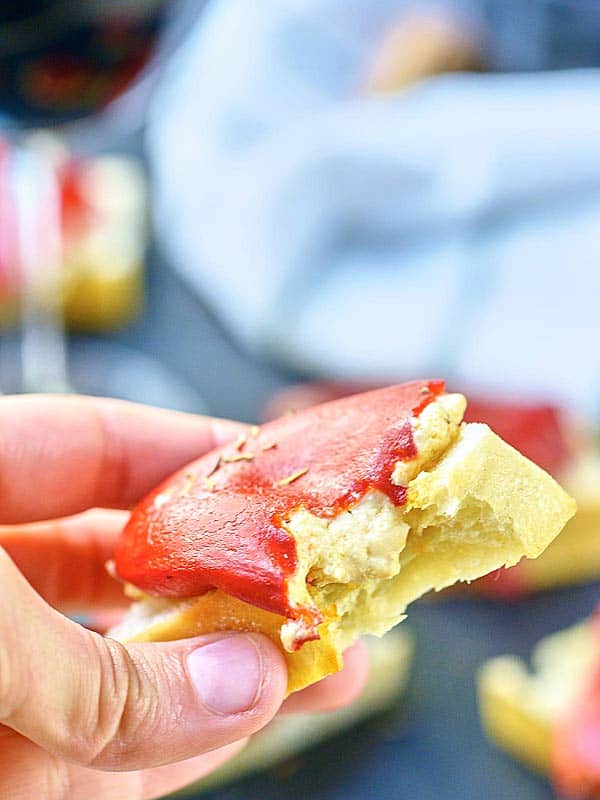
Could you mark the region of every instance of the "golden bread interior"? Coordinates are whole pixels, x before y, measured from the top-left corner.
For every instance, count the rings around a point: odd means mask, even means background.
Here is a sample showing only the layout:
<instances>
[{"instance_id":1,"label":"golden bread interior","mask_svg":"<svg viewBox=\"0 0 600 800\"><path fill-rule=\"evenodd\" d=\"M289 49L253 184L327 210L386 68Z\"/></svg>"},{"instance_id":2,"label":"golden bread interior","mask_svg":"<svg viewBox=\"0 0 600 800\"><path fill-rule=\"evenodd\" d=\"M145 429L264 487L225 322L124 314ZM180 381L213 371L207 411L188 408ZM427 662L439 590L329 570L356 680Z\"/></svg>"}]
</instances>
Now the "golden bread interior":
<instances>
[{"instance_id":1,"label":"golden bread interior","mask_svg":"<svg viewBox=\"0 0 600 800\"><path fill-rule=\"evenodd\" d=\"M538 559L524 561L519 567L519 577L528 591L539 591L556 587L580 584L596 580L600 577L600 458L597 453L587 453L576 459L572 467L561 479L562 484L577 502L577 512L573 518L569 520L561 534L554 539Z\"/></svg>"}]
</instances>

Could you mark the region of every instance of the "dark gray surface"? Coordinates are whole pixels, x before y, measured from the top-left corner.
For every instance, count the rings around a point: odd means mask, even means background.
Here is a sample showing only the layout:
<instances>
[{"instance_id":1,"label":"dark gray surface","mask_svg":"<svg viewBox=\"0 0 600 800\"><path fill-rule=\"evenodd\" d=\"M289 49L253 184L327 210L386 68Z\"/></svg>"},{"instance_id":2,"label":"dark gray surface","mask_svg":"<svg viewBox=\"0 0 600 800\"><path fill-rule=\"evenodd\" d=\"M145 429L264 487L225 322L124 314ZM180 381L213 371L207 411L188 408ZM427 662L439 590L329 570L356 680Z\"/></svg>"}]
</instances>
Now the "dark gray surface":
<instances>
[{"instance_id":1,"label":"dark gray surface","mask_svg":"<svg viewBox=\"0 0 600 800\"><path fill-rule=\"evenodd\" d=\"M204 795L207 800L282 800L304 800L308 798L326 800L551 800L554 795L547 781L491 747L481 732L476 708L475 673L486 658L510 651L528 655L531 645L540 637L572 623L591 611L598 599L598 586L549 594L510 607L478 600L422 601L412 608L406 623L416 636L417 649L409 693L402 705L384 717L372 721L274 771Z\"/></svg>"}]
</instances>

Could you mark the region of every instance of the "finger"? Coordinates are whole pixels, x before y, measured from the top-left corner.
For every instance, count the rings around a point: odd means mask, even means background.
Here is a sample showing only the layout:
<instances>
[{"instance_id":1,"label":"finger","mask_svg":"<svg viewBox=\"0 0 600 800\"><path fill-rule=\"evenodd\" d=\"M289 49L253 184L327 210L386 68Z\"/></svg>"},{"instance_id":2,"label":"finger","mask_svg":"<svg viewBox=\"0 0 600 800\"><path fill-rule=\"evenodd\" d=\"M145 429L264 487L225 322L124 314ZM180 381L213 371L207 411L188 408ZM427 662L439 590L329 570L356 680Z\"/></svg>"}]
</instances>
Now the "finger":
<instances>
[{"instance_id":1,"label":"finger","mask_svg":"<svg viewBox=\"0 0 600 800\"><path fill-rule=\"evenodd\" d=\"M54 755L79 764L108 770L127 770L148 768L189 758L244 738L264 726L275 714L284 698L287 676L283 655L269 639L257 634L217 634L176 642L123 646L71 622L43 602L24 579L5 553L0 552L0 722L12 728Z\"/></svg>"},{"instance_id":2,"label":"finger","mask_svg":"<svg viewBox=\"0 0 600 800\"><path fill-rule=\"evenodd\" d=\"M212 772L243 750L247 743L246 738L206 754L178 763L141 771L142 789L140 797L144 800L154 800L196 782ZM86 800L89 796L81 795Z\"/></svg>"},{"instance_id":3,"label":"finger","mask_svg":"<svg viewBox=\"0 0 600 800\"><path fill-rule=\"evenodd\" d=\"M30 396L0 398L0 522L10 524L67 516L94 507L127 508L177 468L239 434L240 426L235 423L156 409L115 400L79 397Z\"/></svg>"},{"instance_id":4,"label":"finger","mask_svg":"<svg viewBox=\"0 0 600 800\"><path fill-rule=\"evenodd\" d=\"M0 753L0 797L9 797L13 800L30 800L37 797L46 800L88 800L92 798L109 798L113 800L153 800L182 788L204 777L240 751L246 745L244 740L200 756L178 763L139 772L104 772L75 765L53 756L24 738L15 734L9 739L4 739Z\"/></svg>"},{"instance_id":5,"label":"finger","mask_svg":"<svg viewBox=\"0 0 600 800\"><path fill-rule=\"evenodd\" d=\"M344 668L339 672L324 679L302 691L290 696L282 706L282 711L288 713L299 713L332 711L347 705L359 696L366 684L369 674L369 655L365 643L360 641L344 652Z\"/></svg>"},{"instance_id":6,"label":"finger","mask_svg":"<svg viewBox=\"0 0 600 800\"><path fill-rule=\"evenodd\" d=\"M112 557L116 540L128 518L128 513L119 511L95 509L75 516L51 521L11 526L0 526L0 545L5 549L21 572L41 596L54 606L66 610L80 610L92 605L96 607L126 605L122 585L107 573L105 565L107 560Z\"/></svg>"}]
</instances>

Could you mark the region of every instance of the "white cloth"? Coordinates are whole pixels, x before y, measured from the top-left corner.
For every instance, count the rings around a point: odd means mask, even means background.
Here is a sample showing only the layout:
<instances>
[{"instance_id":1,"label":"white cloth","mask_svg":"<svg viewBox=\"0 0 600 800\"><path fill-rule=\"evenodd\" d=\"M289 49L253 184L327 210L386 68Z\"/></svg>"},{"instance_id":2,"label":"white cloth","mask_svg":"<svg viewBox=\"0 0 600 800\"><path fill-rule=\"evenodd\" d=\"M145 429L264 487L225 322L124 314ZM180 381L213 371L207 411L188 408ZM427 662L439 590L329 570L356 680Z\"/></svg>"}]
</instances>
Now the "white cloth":
<instances>
[{"instance_id":1,"label":"white cloth","mask_svg":"<svg viewBox=\"0 0 600 800\"><path fill-rule=\"evenodd\" d=\"M235 335L253 349L318 373L337 376L398 378L436 374L488 388L502 387L553 396L595 413L600 396L600 72L595 70L515 75L455 75L431 79L399 95L368 99L359 91L370 53L398 10L398 0L261 0L260 6L247 0L217 1L174 59L152 105L147 140L155 180L157 233L172 262L213 305Z\"/></svg>"}]
</instances>

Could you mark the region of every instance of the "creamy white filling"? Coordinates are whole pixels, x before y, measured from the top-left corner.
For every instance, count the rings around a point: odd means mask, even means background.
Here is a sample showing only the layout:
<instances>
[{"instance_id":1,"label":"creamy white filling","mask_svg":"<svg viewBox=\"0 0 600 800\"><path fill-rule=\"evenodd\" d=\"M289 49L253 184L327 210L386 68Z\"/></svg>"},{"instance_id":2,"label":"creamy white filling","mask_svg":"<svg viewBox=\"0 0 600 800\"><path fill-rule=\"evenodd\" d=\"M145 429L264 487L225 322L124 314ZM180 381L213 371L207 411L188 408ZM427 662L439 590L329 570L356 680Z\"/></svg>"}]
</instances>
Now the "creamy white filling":
<instances>
[{"instance_id":1,"label":"creamy white filling","mask_svg":"<svg viewBox=\"0 0 600 800\"><path fill-rule=\"evenodd\" d=\"M290 584L290 596L295 603L316 605L329 614L329 631L339 647L345 647L361 633L381 634L402 619L408 604L432 589L439 590L461 580L473 580L499 567L515 564L522 556L537 557L573 512L573 504L548 475L516 452L482 424L456 425L457 434L439 461L430 464L408 483L407 504L395 507L381 492L370 492L352 510L352 525L346 518L324 523L304 511L290 517L290 529L297 541L300 567ZM292 647L293 626L286 626L284 646ZM329 531L343 530L343 547ZM381 549L372 542L382 543Z\"/></svg>"},{"instance_id":2,"label":"creamy white filling","mask_svg":"<svg viewBox=\"0 0 600 800\"><path fill-rule=\"evenodd\" d=\"M299 566L290 583L290 596L297 605L315 605L329 610L333 605L340 617L348 614L353 607L372 595L377 584L397 576L403 563L411 559L410 553L404 553L411 527L405 516L406 508L395 505L382 491L370 490L358 503L331 519L319 517L302 507L290 513L286 528L295 539ZM457 438L465 406L464 396L455 394L442 396L431 403L412 421L413 435L417 451L416 457L406 462L396 462L392 473L392 482L406 487L426 466L431 466ZM294 649L294 639L304 636L304 621L287 623L281 636L287 649ZM402 618L403 607L395 616L394 622ZM333 629L341 629L341 623L333 622Z\"/></svg>"}]
</instances>

